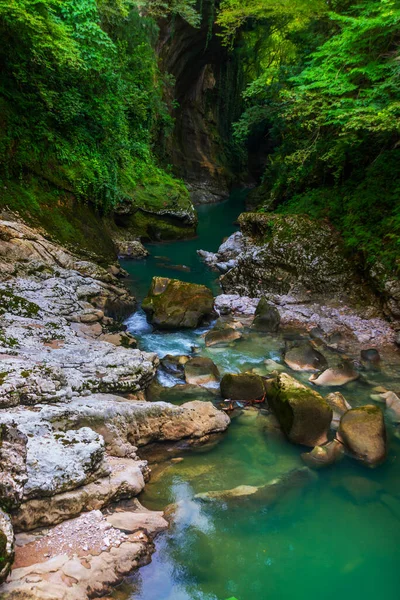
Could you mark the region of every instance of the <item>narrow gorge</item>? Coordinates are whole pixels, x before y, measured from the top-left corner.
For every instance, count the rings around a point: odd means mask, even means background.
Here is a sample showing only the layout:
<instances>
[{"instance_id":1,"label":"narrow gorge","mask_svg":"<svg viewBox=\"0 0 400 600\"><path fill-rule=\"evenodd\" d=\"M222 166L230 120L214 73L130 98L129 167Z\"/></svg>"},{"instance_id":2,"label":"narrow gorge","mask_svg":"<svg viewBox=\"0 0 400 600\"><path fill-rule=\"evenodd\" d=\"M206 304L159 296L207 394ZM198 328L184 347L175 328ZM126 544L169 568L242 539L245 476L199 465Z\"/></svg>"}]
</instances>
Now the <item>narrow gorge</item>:
<instances>
[{"instance_id":1,"label":"narrow gorge","mask_svg":"<svg viewBox=\"0 0 400 600\"><path fill-rule=\"evenodd\" d=\"M155 0L6 0L0 3L0 230L0 600L302 600L321 593L327 600L398 599L398 541L400 533L400 393L399 164L398 54L400 9L394 0L280 3L271 0L159 2Z\"/></svg>"}]
</instances>

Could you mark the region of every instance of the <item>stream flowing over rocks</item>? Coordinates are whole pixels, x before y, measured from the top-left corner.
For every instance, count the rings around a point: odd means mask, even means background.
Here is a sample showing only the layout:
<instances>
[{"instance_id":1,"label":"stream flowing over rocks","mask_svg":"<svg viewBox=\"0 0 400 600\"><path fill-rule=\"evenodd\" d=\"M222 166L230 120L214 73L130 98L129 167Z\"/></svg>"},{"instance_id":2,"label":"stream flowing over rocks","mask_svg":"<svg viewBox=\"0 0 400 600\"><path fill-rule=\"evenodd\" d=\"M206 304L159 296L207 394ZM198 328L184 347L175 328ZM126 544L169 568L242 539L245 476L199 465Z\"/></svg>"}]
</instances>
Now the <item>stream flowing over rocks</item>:
<instances>
[{"instance_id":1,"label":"stream flowing over rocks","mask_svg":"<svg viewBox=\"0 0 400 600\"><path fill-rule=\"evenodd\" d=\"M15 557L12 574L0 589L0 598L81 600L103 595L133 569L148 562L154 549L152 537L168 525L159 513L153 513L134 503L114 516L115 509L110 508L108 517L100 511L120 500L133 498L142 491L150 473L147 462L139 459L136 453L137 447L156 441L201 440L228 427L230 418L208 402L191 401L178 407L164 402L145 402L144 392L155 376L159 361L157 354L136 349L136 339L113 318L121 320L135 309L135 300L120 283L121 269L116 264L107 270L91 262L81 260L20 222L2 220L0 224L0 344L1 362L0 385L0 490L2 507L8 511L0 513L1 559L0 577L4 581Z\"/></svg>"},{"instance_id":2,"label":"stream flowing over rocks","mask_svg":"<svg viewBox=\"0 0 400 600\"><path fill-rule=\"evenodd\" d=\"M214 516L234 511L235 519L260 519L269 511L292 511L321 481L321 474L351 463L367 470L394 461L390 440L399 438L400 384L393 376L394 388L386 389L387 378L398 369L395 323L388 320L387 305L382 306L345 256L337 234L325 223L316 224L306 217L246 214L239 218L241 229L223 242L217 253L198 250L200 258L219 275L223 294L215 296L207 285L154 275L139 312L135 299L121 281L127 274L117 263L106 268L79 258L18 221L0 221L0 553L0 600L82 600L113 594L117 585L135 570L150 563L156 534L173 537L194 518L199 528L193 553L206 557L205 573L214 559L208 545L207 509L215 511ZM376 502L397 512L400 500L364 476L334 484L359 501L360 493L372 494ZM172 473L184 473L171 483L175 501L161 503L163 487L156 487ZM193 473L185 468L190 449L194 461L203 454L206 458ZM227 462L213 464L216 444ZM189 493L184 483L193 476L194 487ZM153 494L150 510L140 503ZM253 440L262 439L261 459ZM245 484L239 471L244 462L247 468Z\"/></svg>"}]
</instances>

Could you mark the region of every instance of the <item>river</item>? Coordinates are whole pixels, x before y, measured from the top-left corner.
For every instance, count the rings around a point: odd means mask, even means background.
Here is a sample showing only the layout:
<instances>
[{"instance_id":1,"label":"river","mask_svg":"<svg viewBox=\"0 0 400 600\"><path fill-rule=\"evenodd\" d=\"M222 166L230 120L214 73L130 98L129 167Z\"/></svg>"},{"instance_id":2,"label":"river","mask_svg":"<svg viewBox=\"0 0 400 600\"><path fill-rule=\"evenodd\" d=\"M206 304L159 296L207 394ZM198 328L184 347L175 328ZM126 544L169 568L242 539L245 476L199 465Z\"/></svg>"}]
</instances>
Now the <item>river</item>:
<instances>
[{"instance_id":1,"label":"river","mask_svg":"<svg viewBox=\"0 0 400 600\"><path fill-rule=\"evenodd\" d=\"M150 510L167 510L175 515L170 529L158 537L152 563L138 571L113 593L114 600L304 600L315 597L327 600L397 600L400 596L400 464L399 459L400 441L389 426L390 453L385 465L373 470L367 469L348 457L334 467L318 472L316 479L301 489L293 489L270 507L250 498L238 505L223 502L203 503L194 497L197 493L232 488L242 484L258 486L303 465L300 454L304 449L291 445L270 427L267 412L251 409L235 416L227 432L211 443L199 448L166 445L163 452L150 453L153 471L152 478L139 499ZM195 254L198 248L215 251L224 237L235 231L234 221L244 206L244 192L236 192L226 203L200 207L198 237L194 240L148 245L152 255L144 261L122 263L130 274L132 288L139 298L144 296L154 275L161 275L209 285L217 293L216 274L205 267ZM195 346L198 353L212 358L222 373L245 371L252 368L262 368L267 357L280 362L284 337L249 333L225 348L205 348L201 329L196 331L164 333L154 332L147 323L142 312L138 312L128 320L129 329L139 338L140 348L164 354L190 354ZM399 374L384 364L379 372L367 373L341 390L353 406L370 403L373 384L384 384L390 389L399 388ZM170 401L179 403L183 400L171 388L166 396ZM305 383L308 377L296 374ZM170 386L176 382L163 381Z\"/></svg>"}]
</instances>

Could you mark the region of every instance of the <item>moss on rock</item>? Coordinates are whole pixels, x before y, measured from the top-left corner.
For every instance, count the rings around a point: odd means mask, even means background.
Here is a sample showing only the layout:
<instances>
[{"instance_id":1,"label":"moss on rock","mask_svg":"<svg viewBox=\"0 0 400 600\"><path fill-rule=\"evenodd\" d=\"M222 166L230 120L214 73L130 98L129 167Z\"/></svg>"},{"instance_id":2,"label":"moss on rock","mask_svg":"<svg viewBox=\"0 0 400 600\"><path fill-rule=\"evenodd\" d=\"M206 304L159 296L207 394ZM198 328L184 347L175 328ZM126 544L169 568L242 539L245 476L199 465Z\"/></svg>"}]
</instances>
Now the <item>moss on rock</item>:
<instances>
[{"instance_id":1,"label":"moss on rock","mask_svg":"<svg viewBox=\"0 0 400 600\"><path fill-rule=\"evenodd\" d=\"M250 401L263 400L265 393L265 387L263 378L259 375L248 373L241 373L239 374L225 374L221 381L221 397L228 399L242 401Z\"/></svg>"},{"instance_id":2,"label":"moss on rock","mask_svg":"<svg viewBox=\"0 0 400 600\"><path fill-rule=\"evenodd\" d=\"M332 418L332 409L321 395L307 387L285 373L281 373L274 379L267 381L267 400L289 440L294 443L312 447L326 443L328 432Z\"/></svg>"},{"instance_id":3,"label":"moss on rock","mask_svg":"<svg viewBox=\"0 0 400 600\"><path fill-rule=\"evenodd\" d=\"M154 277L147 297L143 300L142 307L148 317L149 321L158 327L163 329L186 328L192 328L197 327L203 318L211 314L213 310L213 295L210 289L204 286L161 277Z\"/></svg>"}]
</instances>

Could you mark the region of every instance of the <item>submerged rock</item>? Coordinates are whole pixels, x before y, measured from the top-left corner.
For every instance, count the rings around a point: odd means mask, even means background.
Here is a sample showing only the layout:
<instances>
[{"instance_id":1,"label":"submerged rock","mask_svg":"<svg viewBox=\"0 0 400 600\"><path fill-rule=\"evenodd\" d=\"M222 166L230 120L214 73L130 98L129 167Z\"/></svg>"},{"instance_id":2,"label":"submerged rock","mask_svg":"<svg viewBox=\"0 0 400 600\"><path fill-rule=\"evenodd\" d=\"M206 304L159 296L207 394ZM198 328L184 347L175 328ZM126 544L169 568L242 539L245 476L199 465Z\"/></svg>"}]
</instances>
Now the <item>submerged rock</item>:
<instances>
[{"instance_id":1,"label":"submerged rock","mask_svg":"<svg viewBox=\"0 0 400 600\"><path fill-rule=\"evenodd\" d=\"M354 503L361 505L365 504L367 502L372 502L377 500L382 490L383 492L383 486L379 483L368 478L360 476L353 475L349 476L343 476L339 481L337 488L344 491L351 498Z\"/></svg>"},{"instance_id":2,"label":"submerged rock","mask_svg":"<svg viewBox=\"0 0 400 600\"><path fill-rule=\"evenodd\" d=\"M214 300L211 290L204 286L161 277L154 277L147 297L143 300L142 307L151 323L162 329L187 328L194 328L198 326L202 319L212 313Z\"/></svg>"},{"instance_id":3,"label":"submerged rock","mask_svg":"<svg viewBox=\"0 0 400 600\"><path fill-rule=\"evenodd\" d=\"M289 440L294 443L314 447L327 442L327 435L332 418L332 410L326 401L320 394L300 383L285 373L281 373L276 378L267 381L267 400L278 419Z\"/></svg>"},{"instance_id":4,"label":"submerged rock","mask_svg":"<svg viewBox=\"0 0 400 600\"><path fill-rule=\"evenodd\" d=\"M210 347L218 345L225 344L240 339L243 335L238 331L231 327L226 327L222 328L216 328L206 333L205 340L206 347Z\"/></svg>"},{"instance_id":5,"label":"submerged rock","mask_svg":"<svg viewBox=\"0 0 400 600\"><path fill-rule=\"evenodd\" d=\"M7 577L11 569L14 557L14 533L10 518L4 511L0 509L0 583L2 583Z\"/></svg>"},{"instance_id":6,"label":"submerged rock","mask_svg":"<svg viewBox=\"0 0 400 600\"><path fill-rule=\"evenodd\" d=\"M220 379L220 374L218 368L211 359L204 357L195 357L187 361L184 367L185 377L186 383L198 385L209 385L218 383Z\"/></svg>"},{"instance_id":7,"label":"submerged rock","mask_svg":"<svg viewBox=\"0 0 400 600\"><path fill-rule=\"evenodd\" d=\"M300 488L311 482L316 480L317 475L308 468L303 467L292 470L262 486L255 486L241 485L228 490L212 491L197 494L195 498L205 502L223 501L224 502L246 500L246 499L262 501L263 505L267 506L271 506L282 500L285 495L295 489Z\"/></svg>"},{"instance_id":8,"label":"submerged rock","mask_svg":"<svg viewBox=\"0 0 400 600\"><path fill-rule=\"evenodd\" d=\"M333 465L341 460L345 454L343 446L338 440L334 440L322 446L316 446L311 452L302 454L301 457L307 466L314 469L318 469Z\"/></svg>"},{"instance_id":9,"label":"submerged rock","mask_svg":"<svg viewBox=\"0 0 400 600\"><path fill-rule=\"evenodd\" d=\"M255 316L254 320L252 324L252 328L258 331L269 333L275 333L279 329L280 321L281 321L280 314L277 308L268 302L264 295L260 300L258 304L255 312Z\"/></svg>"},{"instance_id":10,"label":"submerged rock","mask_svg":"<svg viewBox=\"0 0 400 600\"><path fill-rule=\"evenodd\" d=\"M350 382L354 381L359 378L359 374L350 362L346 361L340 366L328 369L317 375L312 375L309 379L310 382L318 386L336 386L336 387L345 385Z\"/></svg>"},{"instance_id":11,"label":"submerged rock","mask_svg":"<svg viewBox=\"0 0 400 600\"><path fill-rule=\"evenodd\" d=\"M289 349L285 352L284 361L292 370L299 371L320 371L328 366L327 359L319 352L308 342L305 342L301 344L297 344Z\"/></svg>"},{"instance_id":12,"label":"submerged rock","mask_svg":"<svg viewBox=\"0 0 400 600\"><path fill-rule=\"evenodd\" d=\"M227 399L241 401L259 401L263 399L265 395L265 387L263 378L259 375L247 373L242 373L240 374L225 374L221 381L221 396Z\"/></svg>"},{"instance_id":13,"label":"submerged rock","mask_svg":"<svg viewBox=\"0 0 400 600\"><path fill-rule=\"evenodd\" d=\"M367 466L377 466L386 460L387 448L386 429L382 409L373 405L368 405L349 410L342 416L338 431L338 437L345 445L351 454L358 460Z\"/></svg>"}]
</instances>

